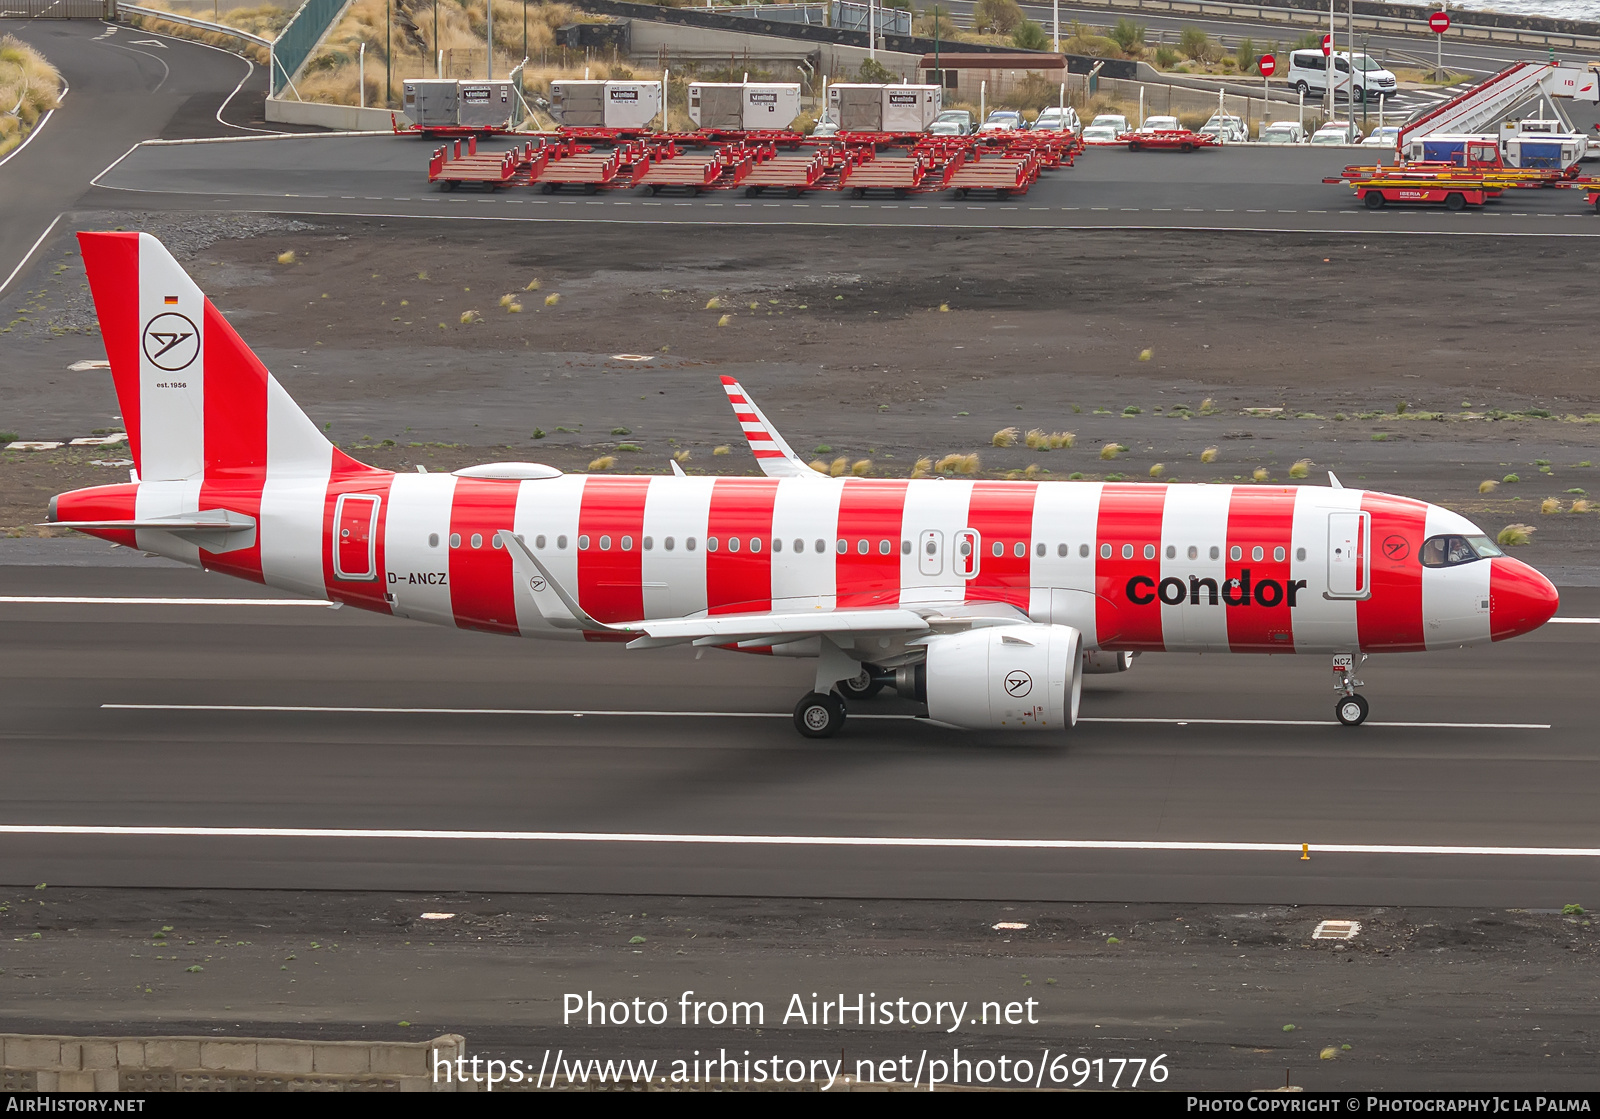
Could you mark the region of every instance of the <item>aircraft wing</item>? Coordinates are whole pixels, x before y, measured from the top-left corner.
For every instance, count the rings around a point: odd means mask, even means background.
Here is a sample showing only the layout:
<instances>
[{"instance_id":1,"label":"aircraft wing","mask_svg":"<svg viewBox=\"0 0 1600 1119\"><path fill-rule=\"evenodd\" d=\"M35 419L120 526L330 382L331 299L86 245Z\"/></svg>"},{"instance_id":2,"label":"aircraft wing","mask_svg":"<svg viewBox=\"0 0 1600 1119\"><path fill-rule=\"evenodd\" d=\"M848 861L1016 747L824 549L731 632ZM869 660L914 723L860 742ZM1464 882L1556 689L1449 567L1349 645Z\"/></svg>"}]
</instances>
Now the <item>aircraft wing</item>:
<instances>
[{"instance_id":1,"label":"aircraft wing","mask_svg":"<svg viewBox=\"0 0 1600 1119\"><path fill-rule=\"evenodd\" d=\"M755 404L741 384L735 378L723 376L721 381L747 440L760 468L768 477L823 477L801 460Z\"/></svg>"},{"instance_id":2,"label":"aircraft wing","mask_svg":"<svg viewBox=\"0 0 1600 1119\"><path fill-rule=\"evenodd\" d=\"M1022 624L1028 620L1019 610L1001 605L950 612L931 606L926 613L900 606L859 609L789 611L651 619L622 623L605 623L589 615L519 537L505 530L499 534L542 616L554 627L631 636L628 648L646 649L680 644L766 646L826 635L893 636L905 641L952 629L965 629L977 626Z\"/></svg>"}]
</instances>

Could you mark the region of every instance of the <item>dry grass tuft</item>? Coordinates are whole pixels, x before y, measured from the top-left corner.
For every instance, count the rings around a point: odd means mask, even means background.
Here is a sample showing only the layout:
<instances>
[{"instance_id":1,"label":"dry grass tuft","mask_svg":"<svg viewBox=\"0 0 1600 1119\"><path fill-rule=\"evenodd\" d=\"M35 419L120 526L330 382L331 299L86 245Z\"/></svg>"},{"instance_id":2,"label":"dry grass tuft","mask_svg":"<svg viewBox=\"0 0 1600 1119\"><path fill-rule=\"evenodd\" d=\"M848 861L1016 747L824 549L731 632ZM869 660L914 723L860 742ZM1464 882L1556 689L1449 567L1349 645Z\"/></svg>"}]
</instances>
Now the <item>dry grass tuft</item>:
<instances>
[{"instance_id":1,"label":"dry grass tuft","mask_svg":"<svg viewBox=\"0 0 1600 1119\"><path fill-rule=\"evenodd\" d=\"M1548 497L1542 500L1540 507L1541 514L1549 515L1562 512L1563 506L1560 499L1553 497Z\"/></svg>"},{"instance_id":2,"label":"dry grass tuft","mask_svg":"<svg viewBox=\"0 0 1600 1119\"><path fill-rule=\"evenodd\" d=\"M540 290L541 286L541 281L536 278L531 280L530 280L523 290L531 292Z\"/></svg>"},{"instance_id":3,"label":"dry grass tuft","mask_svg":"<svg viewBox=\"0 0 1600 1119\"><path fill-rule=\"evenodd\" d=\"M1114 443L1108 443L1102 447L1099 453L1100 458L1107 461L1114 460L1122 453L1124 449L1120 444Z\"/></svg>"},{"instance_id":4,"label":"dry grass tuft","mask_svg":"<svg viewBox=\"0 0 1600 1119\"><path fill-rule=\"evenodd\" d=\"M938 473L945 474L957 473L964 474L971 474L976 473L980 466L979 456L975 453L966 455L955 453L944 455L933 467Z\"/></svg>"},{"instance_id":5,"label":"dry grass tuft","mask_svg":"<svg viewBox=\"0 0 1600 1119\"><path fill-rule=\"evenodd\" d=\"M938 311L942 313L947 313L950 309L948 303L941 303L938 308Z\"/></svg>"},{"instance_id":6,"label":"dry grass tuft","mask_svg":"<svg viewBox=\"0 0 1600 1119\"><path fill-rule=\"evenodd\" d=\"M481 314L475 310L467 310L462 313L459 320L462 325L469 325L483 322Z\"/></svg>"},{"instance_id":7,"label":"dry grass tuft","mask_svg":"<svg viewBox=\"0 0 1600 1119\"><path fill-rule=\"evenodd\" d=\"M726 327L730 325L733 317L731 314L724 314L719 317L716 325L719 327Z\"/></svg>"},{"instance_id":8,"label":"dry grass tuft","mask_svg":"<svg viewBox=\"0 0 1600 1119\"><path fill-rule=\"evenodd\" d=\"M1153 351L1149 348L1144 348L1139 355L1139 361L1143 362L1147 362L1151 360L1153 356Z\"/></svg>"},{"instance_id":9,"label":"dry grass tuft","mask_svg":"<svg viewBox=\"0 0 1600 1119\"><path fill-rule=\"evenodd\" d=\"M510 294L503 294L499 300L499 306L503 308L507 308L516 301L514 296Z\"/></svg>"},{"instance_id":10,"label":"dry grass tuft","mask_svg":"<svg viewBox=\"0 0 1600 1119\"><path fill-rule=\"evenodd\" d=\"M925 456L918 458L915 462L910 476L914 479L927 477L934 471L934 463L931 457Z\"/></svg>"},{"instance_id":11,"label":"dry grass tuft","mask_svg":"<svg viewBox=\"0 0 1600 1119\"><path fill-rule=\"evenodd\" d=\"M1070 448L1075 447L1076 437L1073 432L1052 432L1047 438L1048 445L1053 449Z\"/></svg>"},{"instance_id":12,"label":"dry grass tuft","mask_svg":"<svg viewBox=\"0 0 1600 1119\"><path fill-rule=\"evenodd\" d=\"M61 76L42 54L12 35L0 36L0 156L21 145L22 140L46 113L61 103Z\"/></svg>"},{"instance_id":13,"label":"dry grass tuft","mask_svg":"<svg viewBox=\"0 0 1600 1119\"><path fill-rule=\"evenodd\" d=\"M1043 430L1035 428L1028 431L1024 437L1025 445L1032 449L1048 449L1048 436Z\"/></svg>"},{"instance_id":14,"label":"dry grass tuft","mask_svg":"<svg viewBox=\"0 0 1600 1119\"><path fill-rule=\"evenodd\" d=\"M1253 481L1260 483L1268 482L1270 475L1266 467L1257 467L1252 474Z\"/></svg>"},{"instance_id":15,"label":"dry grass tuft","mask_svg":"<svg viewBox=\"0 0 1600 1119\"><path fill-rule=\"evenodd\" d=\"M714 447L712 452L714 456L725 456L731 454L731 445L719 445Z\"/></svg>"},{"instance_id":16,"label":"dry grass tuft","mask_svg":"<svg viewBox=\"0 0 1600 1119\"><path fill-rule=\"evenodd\" d=\"M292 265L298 260L294 250L287 250L277 255L277 262L282 265Z\"/></svg>"},{"instance_id":17,"label":"dry grass tuft","mask_svg":"<svg viewBox=\"0 0 1600 1119\"><path fill-rule=\"evenodd\" d=\"M1538 530L1533 526L1520 523L1516 523L1505 526L1496 536L1497 543L1503 547L1513 547L1526 545L1531 543L1533 534Z\"/></svg>"},{"instance_id":18,"label":"dry grass tuft","mask_svg":"<svg viewBox=\"0 0 1600 1119\"><path fill-rule=\"evenodd\" d=\"M588 471L601 471L609 469L615 465L617 460L614 456L606 455L597 458L591 461L588 466Z\"/></svg>"},{"instance_id":19,"label":"dry grass tuft","mask_svg":"<svg viewBox=\"0 0 1600 1119\"><path fill-rule=\"evenodd\" d=\"M841 477L849 470L849 461L847 457L843 456L839 456L833 460L828 469L828 472L831 477Z\"/></svg>"},{"instance_id":20,"label":"dry grass tuft","mask_svg":"<svg viewBox=\"0 0 1600 1119\"><path fill-rule=\"evenodd\" d=\"M812 461L808 464L810 468L823 475L827 475L829 471L827 463L821 459L817 459Z\"/></svg>"},{"instance_id":21,"label":"dry grass tuft","mask_svg":"<svg viewBox=\"0 0 1600 1119\"><path fill-rule=\"evenodd\" d=\"M1013 426L1009 426L994 433L991 438L991 445L1000 448L1008 448L1015 445L1019 436L1019 430Z\"/></svg>"},{"instance_id":22,"label":"dry grass tuft","mask_svg":"<svg viewBox=\"0 0 1600 1119\"><path fill-rule=\"evenodd\" d=\"M1596 507L1596 503L1588 499L1584 499L1580 498L1573 501L1571 506L1569 512L1574 513L1588 513L1594 511Z\"/></svg>"},{"instance_id":23,"label":"dry grass tuft","mask_svg":"<svg viewBox=\"0 0 1600 1119\"><path fill-rule=\"evenodd\" d=\"M673 460L681 464L689 462L692 456L690 450L680 450L675 452L672 455Z\"/></svg>"},{"instance_id":24,"label":"dry grass tuft","mask_svg":"<svg viewBox=\"0 0 1600 1119\"><path fill-rule=\"evenodd\" d=\"M705 310L720 310L722 307L722 302L719 297L714 296L708 300L705 306Z\"/></svg>"},{"instance_id":25,"label":"dry grass tuft","mask_svg":"<svg viewBox=\"0 0 1600 1119\"><path fill-rule=\"evenodd\" d=\"M1214 400L1208 397L1203 400L1200 409L1200 414L1210 414L1216 411Z\"/></svg>"},{"instance_id":26,"label":"dry grass tuft","mask_svg":"<svg viewBox=\"0 0 1600 1119\"><path fill-rule=\"evenodd\" d=\"M1149 468L1149 476L1152 478L1160 478L1165 474L1166 470L1164 464L1156 463Z\"/></svg>"},{"instance_id":27,"label":"dry grass tuft","mask_svg":"<svg viewBox=\"0 0 1600 1119\"><path fill-rule=\"evenodd\" d=\"M552 293L547 295L544 299L544 305L547 307L552 307L559 304L561 297L559 293Z\"/></svg>"},{"instance_id":28,"label":"dry grass tuft","mask_svg":"<svg viewBox=\"0 0 1600 1119\"><path fill-rule=\"evenodd\" d=\"M970 475L975 474L980 468L980 459L977 452L961 456L956 468L959 473Z\"/></svg>"},{"instance_id":29,"label":"dry grass tuft","mask_svg":"<svg viewBox=\"0 0 1600 1119\"><path fill-rule=\"evenodd\" d=\"M1479 494L1488 494L1497 489L1500 483L1492 479L1488 479L1481 482L1478 487Z\"/></svg>"},{"instance_id":30,"label":"dry grass tuft","mask_svg":"<svg viewBox=\"0 0 1600 1119\"><path fill-rule=\"evenodd\" d=\"M1215 446L1210 446L1203 450L1200 457L1200 461L1207 464L1214 463L1218 459L1220 452L1219 448Z\"/></svg>"},{"instance_id":31,"label":"dry grass tuft","mask_svg":"<svg viewBox=\"0 0 1600 1119\"><path fill-rule=\"evenodd\" d=\"M873 461L869 459L861 459L852 464L850 470L851 474L858 477L864 477L872 472L874 465Z\"/></svg>"},{"instance_id":32,"label":"dry grass tuft","mask_svg":"<svg viewBox=\"0 0 1600 1119\"><path fill-rule=\"evenodd\" d=\"M1295 462L1290 468L1289 473L1291 478L1302 479L1308 477L1311 467L1315 464L1309 459L1302 459Z\"/></svg>"}]
</instances>

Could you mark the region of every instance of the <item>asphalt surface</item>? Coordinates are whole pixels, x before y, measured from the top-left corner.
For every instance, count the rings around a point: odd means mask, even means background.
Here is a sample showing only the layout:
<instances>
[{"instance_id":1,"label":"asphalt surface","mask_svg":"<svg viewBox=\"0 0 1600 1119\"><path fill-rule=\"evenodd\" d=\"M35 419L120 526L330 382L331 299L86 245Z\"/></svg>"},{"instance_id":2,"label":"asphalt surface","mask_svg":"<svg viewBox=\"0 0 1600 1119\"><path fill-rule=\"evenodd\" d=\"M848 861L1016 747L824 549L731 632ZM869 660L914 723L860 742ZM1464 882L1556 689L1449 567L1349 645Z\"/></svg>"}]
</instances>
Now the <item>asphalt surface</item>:
<instances>
[{"instance_id":1,"label":"asphalt surface","mask_svg":"<svg viewBox=\"0 0 1600 1119\"><path fill-rule=\"evenodd\" d=\"M603 646L579 650L463 633L315 606L111 605L0 602L3 782L0 822L18 828L0 847L0 883L65 885L449 890L1268 903L1561 906L1595 882L1593 805L1600 788L1591 717L1596 627L1564 624L1488 649L1377 659L1365 669L1374 720L1359 731L1333 725L1327 665L1319 658L1143 656L1128 674L1088 678L1082 723L1066 742L953 732L906 718L853 719L841 738L819 744L797 736L787 714L807 685L811 664L711 652L643 655ZM177 568L2 567L6 596L284 597L249 585ZM1345 845L1588 849L1590 854L1327 850ZM1567 590L1562 616L1600 615L1600 590ZM158 834L46 834L34 827L152 827ZM266 835L160 834L171 828L253 828ZM856 716L905 714L897 699L857 705ZM994 845L994 840L1088 841L1086 848ZM282 834L307 829L382 829L384 836ZM1212 843L1278 845L1266 850L1194 849Z\"/></svg>"},{"instance_id":2,"label":"asphalt surface","mask_svg":"<svg viewBox=\"0 0 1600 1119\"><path fill-rule=\"evenodd\" d=\"M244 122L251 116L242 96L254 91L258 105L265 88L265 73L244 58L210 46L98 21L9 19L0 22L0 29L33 46L59 69L69 89L60 106L24 146L0 163L0 198L5 200L4 218L0 222L0 294L5 291L19 267L40 257L34 250L46 232L59 239L73 232L51 224L76 205L93 177L132 146L145 139L257 134L263 131Z\"/></svg>"},{"instance_id":3,"label":"asphalt surface","mask_svg":"<svg viewBox=\"0 0 1600 1119\"><path fill-rule=\"evenodd\" d=\"M852 199L847 192L818 192L799 199L747 197L738 189L688 197L646 197L636 190L546 195L524 186L493 193L469 188L447 193L426 182L427 143L386 137L327 136L209 144L143 146L95 180L100 187L85 199L105 208L246 210L400 218L441 217L464 221L491 220L915 227L1243 230L1292 232L1600 235L1600 222L1580 191L1521 189L1488 206L1453 213L1438 207L1365 210L1347 187L1320 182L1351 164L1380 163L1377 149L1341 148L1282 150L1242 147L1188 153L1091 149L1073 167L1050 171L1022 198L955 200L947 190L902 199ZM482 145L480 151L501 150L510 145Z\"/></svg>"}]
</instances>

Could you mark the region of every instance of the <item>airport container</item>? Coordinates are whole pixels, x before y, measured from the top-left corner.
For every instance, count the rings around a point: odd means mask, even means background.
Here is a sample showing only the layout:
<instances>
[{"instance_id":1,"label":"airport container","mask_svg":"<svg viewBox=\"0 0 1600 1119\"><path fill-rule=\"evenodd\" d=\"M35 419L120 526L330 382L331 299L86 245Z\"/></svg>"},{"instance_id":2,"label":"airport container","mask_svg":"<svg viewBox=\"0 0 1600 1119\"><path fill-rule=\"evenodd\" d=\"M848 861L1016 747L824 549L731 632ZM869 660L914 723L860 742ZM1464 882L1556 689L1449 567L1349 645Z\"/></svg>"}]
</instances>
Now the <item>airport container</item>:
<instances>
[{"instance_id":1,"label":"airport container","mask_svg":"<svg viewBox=\"0 0 1600 1119\"><path fill-rule=\"evenodd\" d=\"M660 81L557 80L550 83L551 112L556 124L571 127L598 127L618 129L641 129L646 127L661 113L662 89Z\"/></svg>"},{"instance_id":2,"label":"airport container","mask_svg":"<svg viewBox=\"0 0 1600 1119\"><path fill-rule=\"evenodd\" d=\"M724 83L692 82L688 88L688 110L691 121L699 128L729 130L779 130L788 128L799 114L800 87L798 83Z\"/></svg>"},{"instance_id":3,"label":"airport container","mask_svg":"<svg viewBox=\"0 0 1600 1119\"><path fill-rule=\"evenodd\" d=\"M935 85L886 85L847 83L836 83L828 88L828 112L842 132L925 132L942 110L942 89Z\"/></svg>"},{"instance_id":4,"label":"airport container","mask_svg":"<svg viewBox=\"0 0 1600 1119\"><path fill-rule=\"evenodd\" d=\"M1502 140L1501 147L1506 165L1511 167L1565 170L1574 166L1583 158L1586 150L1586 138L1577 134L1556 135L1546 134L1514 136Z\"/></svg>"},{"instance_id":5,"label":"airport container","mask_svg":"<svg viewBox=\"0 0 1600 1119\"><path fill-rule=\"evenodd\" d=\"M1467 144L1477 142L1489 142L1498 145L1498 138L1488 134L1458 134L1436 133L1408 140L1402 156L1408 161L1446 163L1464 167L1467 163Z\"/></svg>"},{"instance_id":6,"label":"airport container","mask_svg":"<svg viewBox=\"0 0 1600 1119\"><path fill-rule=\"evenodd\" d=\"M421 128L454 127L457 123L458 81L454 79L411 79L403 82L403 111L408 118Z\"/></svg>"},{"instance_id":7,"label":"airport container","mask_svg":"<svg viewBox=\"0 0 1600 1119\"><path fill-rule=\"evenodd\" d=\"M517 102L514 83L507 80L460 80L457 96L457 125L469 128L510 129L516 117Z\"/></svg>"}]
</instances>

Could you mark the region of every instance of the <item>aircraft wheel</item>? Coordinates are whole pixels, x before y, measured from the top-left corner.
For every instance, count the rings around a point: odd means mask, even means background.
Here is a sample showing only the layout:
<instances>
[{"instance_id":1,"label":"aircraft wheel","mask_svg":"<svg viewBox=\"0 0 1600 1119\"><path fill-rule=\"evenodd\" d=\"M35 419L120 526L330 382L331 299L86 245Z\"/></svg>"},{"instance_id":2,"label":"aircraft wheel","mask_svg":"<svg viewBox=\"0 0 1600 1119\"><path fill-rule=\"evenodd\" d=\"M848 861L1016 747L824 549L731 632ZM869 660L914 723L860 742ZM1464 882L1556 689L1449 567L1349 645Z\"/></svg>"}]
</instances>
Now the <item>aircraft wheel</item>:
<instances>
[{"instance_id":1,"label":"aircraft wheel","mask_svg":"<svg viewBox=\"0 0 1600 1119\"><path fill-rule=\"evenodd\" d=\"M1381 209L1385 203L1385 198L1381 192L1373 190L1367 192L1364 196L1364 203L1367 208L1374 210Z\"/></svg>"},{"instance_id":2,"label":"aircraft wheel","mask_svg":"<svg viewBox=\"0 0 1600 1119\"><path fill-rule=\"evenodd\" d=\"M836 686L841 695L848 701L864 701L872 698L882 690L884 684L875 678L874 666L863 664L856 676L837 682Z\"/></svg>"},{"instance_id":3,"label":"aircraft wheel","mask_svg":"<svg viewBox=\"0 0 1600 1119\"><path fill-rule=\"evenodd\" d=\"M808 694L799 701L794 712L795 727L803 736L816 739L832 737L841 729L846 717L844 704L836 694L823 695L815 692Z\"/></svg>"},{"instance_id":4,"label":"aircraft wheel","mask_svg":"<svg viewBox=\"0 0 1600 1119\"><path fill-rule=\"evenodd\" d=\"M1358 694L1340 697L1336 704L1336 717L1341 724L1347 726L1359 726L1366 720L1369 710L1368 701L1362 696Z\"/></svg>"}]
</instances>

